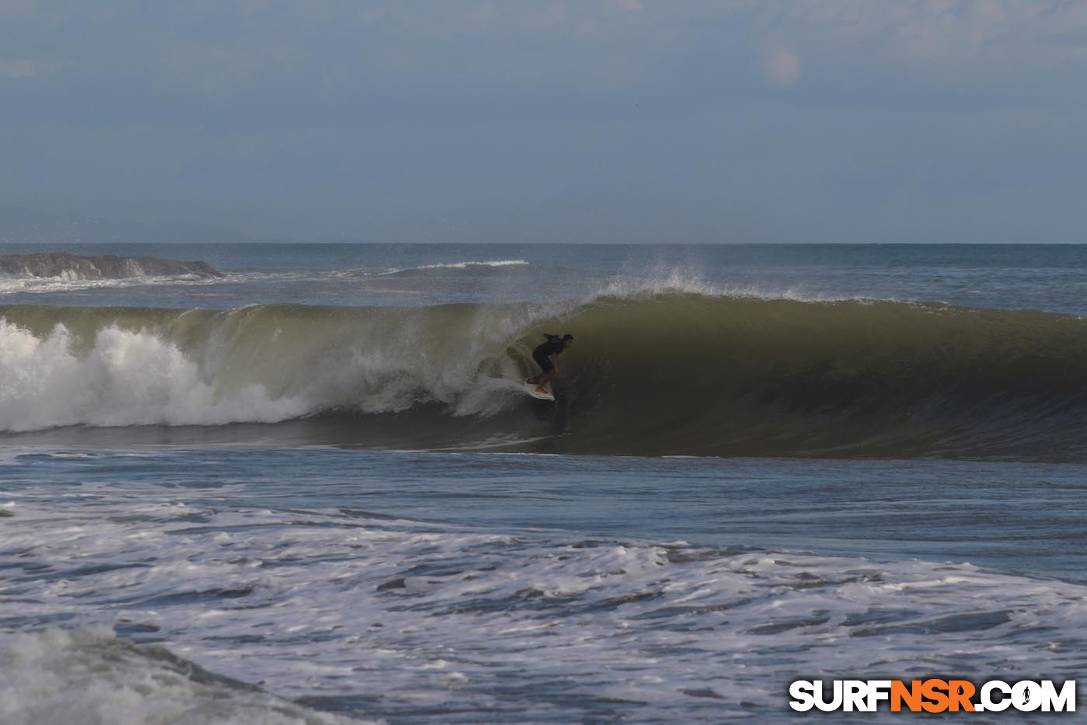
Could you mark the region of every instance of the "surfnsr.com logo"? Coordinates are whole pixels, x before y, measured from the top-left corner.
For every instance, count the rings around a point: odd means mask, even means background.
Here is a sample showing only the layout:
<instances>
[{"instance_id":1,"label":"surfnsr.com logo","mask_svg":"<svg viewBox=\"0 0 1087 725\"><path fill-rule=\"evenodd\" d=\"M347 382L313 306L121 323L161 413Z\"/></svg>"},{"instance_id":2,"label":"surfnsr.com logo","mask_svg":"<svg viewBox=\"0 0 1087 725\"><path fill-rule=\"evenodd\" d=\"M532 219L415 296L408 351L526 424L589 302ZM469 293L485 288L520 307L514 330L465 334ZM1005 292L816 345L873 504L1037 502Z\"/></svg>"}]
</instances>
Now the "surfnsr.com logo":
<instances>
[{"instance_id":1,"label":"surfnsr.com logo","mask_svg":"<svg viewBox=\"0 0 1087 725\"><path fill-rule=\"evenodd\" d=\"M1059 686L1050 680L1024 680L1012 683L992 679L978 686L965 679L930 679L921 680L835 680L825 683L820 680L796 680L789 686L790 706L795 711L805 712L815 709L820 711L869 712L886 709L892 712L933 713L956 712L998 712L1009 710L1024 712L1076 712L1076 680L1066 680Z\"/></svg>"}]
</instances>

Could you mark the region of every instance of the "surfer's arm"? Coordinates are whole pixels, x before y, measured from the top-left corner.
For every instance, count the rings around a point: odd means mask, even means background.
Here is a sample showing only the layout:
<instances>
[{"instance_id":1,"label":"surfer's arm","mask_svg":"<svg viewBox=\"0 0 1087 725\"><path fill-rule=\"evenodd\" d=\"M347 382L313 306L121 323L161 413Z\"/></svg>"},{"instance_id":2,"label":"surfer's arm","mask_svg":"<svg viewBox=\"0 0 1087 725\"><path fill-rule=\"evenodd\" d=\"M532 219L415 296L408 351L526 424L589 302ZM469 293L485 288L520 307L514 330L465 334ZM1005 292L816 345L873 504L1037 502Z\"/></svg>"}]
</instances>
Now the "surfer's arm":
<instances>
[{"instance_id":1,"label":"surfer's arm","mask_svg":"<svg viewBox=\"0 0 1087 725\"><path fill-rule=\"evenodd\" d=\"M554 366L554 377L560 377L561 373L559 365L559 353L552 353L550 358Z\"/></svg>"}]
</instances>

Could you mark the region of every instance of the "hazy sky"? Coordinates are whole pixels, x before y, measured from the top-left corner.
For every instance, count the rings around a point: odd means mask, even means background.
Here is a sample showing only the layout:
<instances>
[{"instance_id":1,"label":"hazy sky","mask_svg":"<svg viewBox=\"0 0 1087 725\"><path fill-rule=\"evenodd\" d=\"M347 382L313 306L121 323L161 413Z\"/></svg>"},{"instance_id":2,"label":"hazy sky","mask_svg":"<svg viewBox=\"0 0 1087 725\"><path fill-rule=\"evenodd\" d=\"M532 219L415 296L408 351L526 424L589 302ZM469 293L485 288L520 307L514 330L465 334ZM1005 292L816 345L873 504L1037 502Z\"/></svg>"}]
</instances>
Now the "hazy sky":
<instances>
[{"instance_id":1,"label":"hazy sky","mask_svg":"<svg viewBox=\"0 0 1087 725\"><path fill-rule=\"evenodd\" d=\"M373 241L1087 241L1087 0L496 0L364 1L188 0L184 2L0 0L0 202L132 220L173 219L226 224L276 238L338 237Z\"/></svg>"}]
</instances>

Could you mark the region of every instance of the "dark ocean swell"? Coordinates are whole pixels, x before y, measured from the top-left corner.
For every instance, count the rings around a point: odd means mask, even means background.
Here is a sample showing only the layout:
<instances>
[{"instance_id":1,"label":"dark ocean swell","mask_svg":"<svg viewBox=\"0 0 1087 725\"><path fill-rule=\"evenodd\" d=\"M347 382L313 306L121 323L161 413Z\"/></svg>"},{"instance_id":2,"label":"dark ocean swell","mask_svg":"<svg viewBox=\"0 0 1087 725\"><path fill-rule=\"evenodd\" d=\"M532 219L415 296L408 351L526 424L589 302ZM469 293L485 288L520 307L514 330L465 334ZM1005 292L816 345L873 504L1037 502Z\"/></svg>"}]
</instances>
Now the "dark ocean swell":
<instances>
[{"instance_id":1,"label":"dark ocean swell","mask_svg":"<svg viewBox=\"0 0 1087 725\"><path fill-rule=\"evenodd\" d=\"M422 308L334 308L259 305L230 311L37 307L0 307L0 428L11 434L96 440L123 426L126 440L251 440L413 448L464 448L637 455L882 457L966 457L1087 460L1087 320L1048 313L961 308L885 301L809 302L675 293L622 298L604 297L562 310L535 305L450 305ZM535 370L529 353L544 331L574 333L577 345L562 358L563 377L554 383L558 403L541 403L522 394L518 381Z\"/></svg>"}]
</instances>

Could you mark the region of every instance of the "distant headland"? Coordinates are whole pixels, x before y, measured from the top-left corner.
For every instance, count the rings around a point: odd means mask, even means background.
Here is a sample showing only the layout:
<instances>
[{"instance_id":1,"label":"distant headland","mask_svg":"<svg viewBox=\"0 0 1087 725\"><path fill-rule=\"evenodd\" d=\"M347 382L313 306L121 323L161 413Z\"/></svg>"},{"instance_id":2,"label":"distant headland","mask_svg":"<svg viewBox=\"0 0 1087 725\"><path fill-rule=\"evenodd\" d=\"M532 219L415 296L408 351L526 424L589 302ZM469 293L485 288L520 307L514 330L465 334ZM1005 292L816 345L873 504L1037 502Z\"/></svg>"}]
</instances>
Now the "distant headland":
<instances>
[{"instance_id":1,"label":"distant headland","mask_svg":"<svg viewBox=\"0 0 1087 725\"><path fill-rule=\"evenodd\" d=\"M117 256L113 255L81 256L64 251L12 255L0 255L0 275L79 280L117 279L137 277L161 277L190 275L202 278L224 277L223 273L203 261L184 261L148 256Z\"/></svg>"}]
</instances>

